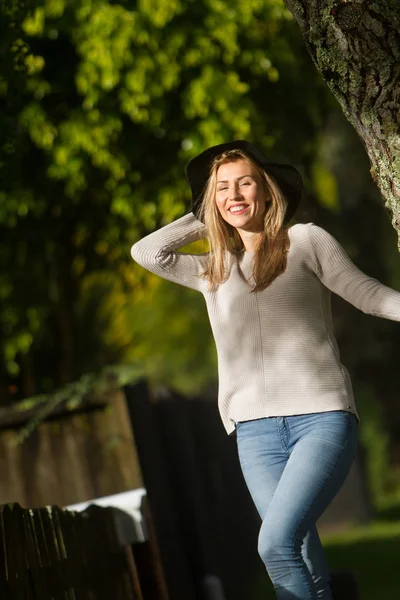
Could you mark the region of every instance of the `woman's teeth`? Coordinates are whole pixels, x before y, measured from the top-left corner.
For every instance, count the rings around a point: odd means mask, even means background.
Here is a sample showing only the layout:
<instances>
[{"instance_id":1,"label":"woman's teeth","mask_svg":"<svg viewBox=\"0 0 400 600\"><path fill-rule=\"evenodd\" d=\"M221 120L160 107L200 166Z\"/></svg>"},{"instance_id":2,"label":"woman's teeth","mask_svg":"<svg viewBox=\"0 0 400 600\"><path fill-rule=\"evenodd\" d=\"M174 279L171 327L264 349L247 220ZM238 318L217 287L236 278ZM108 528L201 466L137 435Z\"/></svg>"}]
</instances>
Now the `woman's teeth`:
<instances>
[{"instance_id":1,"label":"woman's teeth","mask_svg":"<svg viewBox=\"0 0 400 600\"><path fill-rule=\"evenodd\" d=\"M239 206L232 207L228 210L232 213L238 213L242 212L248 208L248 206L244 205L237 205Z\"/></svg>"}]
</instances>

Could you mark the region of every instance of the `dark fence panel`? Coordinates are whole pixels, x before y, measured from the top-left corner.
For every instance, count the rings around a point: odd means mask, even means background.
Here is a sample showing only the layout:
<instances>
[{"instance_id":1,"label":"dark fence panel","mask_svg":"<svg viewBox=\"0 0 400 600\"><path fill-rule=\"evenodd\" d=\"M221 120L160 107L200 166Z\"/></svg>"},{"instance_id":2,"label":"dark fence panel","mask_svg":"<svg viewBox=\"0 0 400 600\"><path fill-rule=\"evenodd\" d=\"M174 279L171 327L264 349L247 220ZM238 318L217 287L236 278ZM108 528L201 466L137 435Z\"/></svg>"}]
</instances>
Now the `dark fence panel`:
<instances>
[{"instance_id":1,"label":"dark fence panel","mask_svg":"<svg viewBox=\"0 0 400 600\"><path fill-rule=\"evenodd\" d=\"M171 600L203 600L209 597L205 591L211 578L216 576L221 579L225 600L241 600L252 597L255 581L265 576L265 569L257 553L257 541L259 519L240 471L235 438L227 436L222 426L216 402L186 399L174 396L162 399L152 397L145 380L133 386L128 386L125 390L144 483L148 496Z\"/></svg>"},{"instance_id":2,"label":"dark fence panel","mask_svg":"<svg viewBox=\"0 0 400 600\"><path fill-rule=\"evenodd\" d=\"M151 514L147 496L142 500L141 513L145 523L146 531L146 541L142 543L134 544L132 546L134 561L138 571L141 589L144 600L169 600L164 570L159 549L158 539Z\"/></svg>"},{"instance_id":3,"label":"dark fence panel","mask_svg":"<svg viewBox=\"0 0 400 600\"><path fill-rule=\"evenodd\" d=\"M197 591L190 566L187 547L184 541L179 521L181 503L177 503L175 491L170 479L170 472L173 467L169 458L166 454L161 438L154 405L149 400L149 394L146 381L141 381L136 385L125 388L129 415L131 420L143 481L147 494L155 529L170 600L203 600Z\"/></svg>"}]
</instances>

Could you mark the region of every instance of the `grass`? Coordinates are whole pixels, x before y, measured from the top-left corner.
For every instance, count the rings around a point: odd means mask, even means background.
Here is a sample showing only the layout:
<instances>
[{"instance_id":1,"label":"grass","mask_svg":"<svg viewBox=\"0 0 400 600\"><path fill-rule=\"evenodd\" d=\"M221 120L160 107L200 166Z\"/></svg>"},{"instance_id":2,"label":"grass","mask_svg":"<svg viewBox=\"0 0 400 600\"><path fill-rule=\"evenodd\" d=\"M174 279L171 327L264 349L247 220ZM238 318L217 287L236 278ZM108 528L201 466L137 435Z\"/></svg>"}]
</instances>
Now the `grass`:
<instances>
[{"instance_id":1,"label":"grass","mask_svg":"<svg viewBox=\"0 0 400 600\"><path fill-rule=\"evenodd\" d=\"M357 581L360 600L372 600L400 598L400 501L395 504L389 505L379 511L374 519L368 525L352 527L345 531L337 534L321 535L326 555L331 572L338 571L344 571L353 573ZM253 600L272 600L276 598L267 575L258 586Z\"/></svg>"},{"instance_id":2,"label":"grass","mask_svg":"<svg viewBox=\"0 0 400 600\"><path fill-rule=\"evenodd\" d=\"M326 536L322 538L329 566L331 571L339 570L350 571L355 575L359 587L360 600L376 600L380 598L400 598L400 505L393 505L381 510L373 521L367 525L352 528L342 534Z\"/></svg>"}]
</instances>

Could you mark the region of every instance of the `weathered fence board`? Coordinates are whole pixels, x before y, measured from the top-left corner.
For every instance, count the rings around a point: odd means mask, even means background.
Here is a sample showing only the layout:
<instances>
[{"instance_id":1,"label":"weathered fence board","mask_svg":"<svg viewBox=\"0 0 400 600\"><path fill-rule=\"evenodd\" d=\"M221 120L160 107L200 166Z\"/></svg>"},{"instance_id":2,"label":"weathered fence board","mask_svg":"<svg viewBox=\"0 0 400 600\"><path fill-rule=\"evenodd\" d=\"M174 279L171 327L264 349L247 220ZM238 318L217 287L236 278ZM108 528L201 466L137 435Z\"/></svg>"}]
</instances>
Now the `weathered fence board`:
<instances>
[{"instance_id":1,"label":"weathered fence board","mask_svg":"<svg viewBox=\"0 0 400 600\"><path fill-rule=\"evenodd\" d=\"M130 546L121 546L117 539L112 512L106 508L91 506L81 513L66 511L55 506L38 509L23 509L17 504L0 506L0 597L9 600L108 600L145 600L142 594L139 577Z\"/></svg>"},{"instance_id":2,"label":"weathered fence board","mask_svg":"<svg viewBox=\"0 0 400 600\"><path fill-rule=\"evenodd\" d=\"M103 401L103 406L90 407L89 412L73 412L56 415L50 420L44 422L20 445L15 446L14 442L20 425L20 417L14 428L10 417L0 413L0 440L0 503L17 502L22 506L37 507L49 505L65 506L93 498L106 496L143 486L141 472L134 439L130 424L123 392L119 391Z\"/></svg>"},{"instance_id":3,"label":"weathered fence board","mask_svg":"<svg viewBox=\"0 0 400 600\"><path fill-rule=\"evenodd\" d=\"M80 512L86 510L92 510L96 507L107 507L113 519L113 530L112 535L120 546L130 547L132 551L128 553L128 561L136 575L132 578L139 583L143 600L169 600L169 595L166 583L164 569L158 545L158 537L154 526L147 495L143 487L138 489L65 507L71 511ZM177 600L184 596L177 596Z\"/></svg>"}]
</instances>

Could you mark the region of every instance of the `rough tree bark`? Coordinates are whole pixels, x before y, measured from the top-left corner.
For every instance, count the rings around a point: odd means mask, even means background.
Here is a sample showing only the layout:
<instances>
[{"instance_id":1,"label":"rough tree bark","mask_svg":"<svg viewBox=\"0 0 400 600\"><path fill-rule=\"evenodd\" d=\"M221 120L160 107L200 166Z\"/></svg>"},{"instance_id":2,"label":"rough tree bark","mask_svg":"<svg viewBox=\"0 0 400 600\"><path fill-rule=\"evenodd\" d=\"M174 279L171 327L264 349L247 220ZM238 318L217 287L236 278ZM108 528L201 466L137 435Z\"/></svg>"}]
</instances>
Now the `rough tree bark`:
<instances>
[{"instance_id":1,"label":"rough tree bark","mask_svg":"<svg viewBox=\"0 0 400 600\"><path fill-rule=\"evenodd\" d=\"M283 0L298 23L305 39L306 46L317 68L340 104L346 117L355 128L364 144L371 163L370 171L383 196L386 208L390 211L393 225L399 237L398 247L400 251L400 0Z\"/></svg>"}]
</instances>

